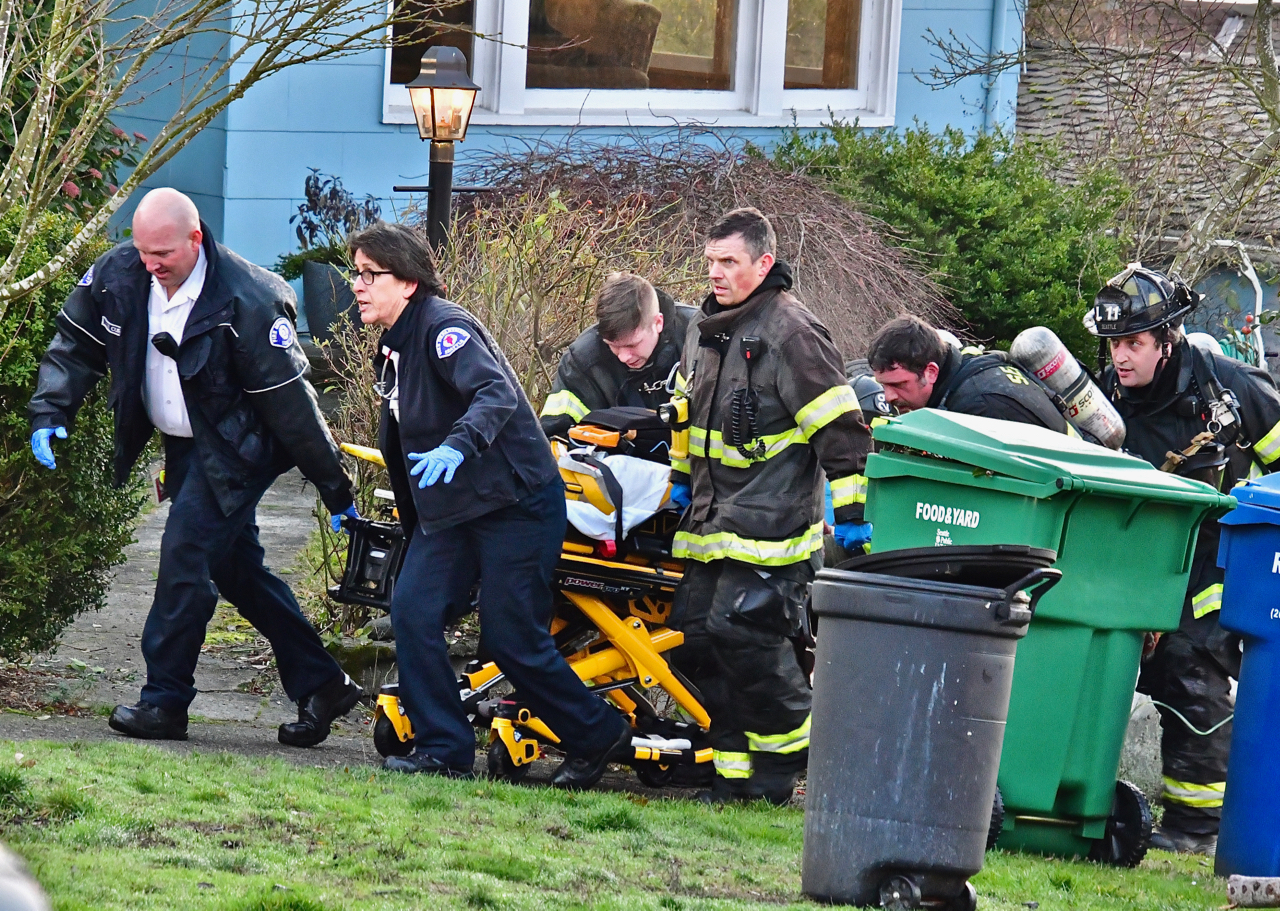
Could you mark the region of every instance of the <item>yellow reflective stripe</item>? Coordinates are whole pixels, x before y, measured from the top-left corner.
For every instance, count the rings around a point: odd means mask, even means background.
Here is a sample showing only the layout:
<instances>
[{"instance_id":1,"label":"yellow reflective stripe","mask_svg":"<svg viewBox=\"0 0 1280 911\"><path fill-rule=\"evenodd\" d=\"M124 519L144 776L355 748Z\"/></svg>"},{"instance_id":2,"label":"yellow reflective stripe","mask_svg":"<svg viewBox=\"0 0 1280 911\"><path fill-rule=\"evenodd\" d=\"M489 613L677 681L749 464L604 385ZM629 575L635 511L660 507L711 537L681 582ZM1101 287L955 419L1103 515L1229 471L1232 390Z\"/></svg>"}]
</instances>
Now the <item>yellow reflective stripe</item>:
<instances>
[{"instance_id":1,"label":"yellow reflective stripe","mask_svg":"<svg viewBox=\"0 0 1280 911\"><path fill-rule=\"evenodd\" d=\"M1164 800L1192 807L1222 807L1226 782L1217 782L1204 784L1180 781L1164 776Z\"/></svg>"},{"instance_id":2,"label":"yellow reflective stripe","mask_svg":"<svg viewBox=\"0 0 1280 911\"><path fill-rule=\"evenodd\" d=\"M675 378L674 389L676 393L687 394L688 390L687 381L683 374L677 370Z\"/></svg>"},{"instance_id":3,"label":"yellow reflective stripe","mask_svg":"<svg viewBox=\"0 0 1280 911\"><path fill-rule=\"evenodd\" d=\"M749 753L743 752L713 751L713 761L717 774L724 778L737 779L746 779L751 777L752 767Z\"/></svg>"},{"instance_id":4,"label":"yellow reflective stripe","mask_svg":"<svg viewBox=\"0 0 1280 911\"><path fill-rule=\"evenodd\" d=\"M1259 460L1268 465L1280 456L1280 421L1254 445L1254 450Z\"/></svg>"},{"instance_id":5,"label":"yellow reflective stripe","mask_svg":"<svg viewBox=\"0 0 1280 911\"><path fill-rule=\"evenodd\" d=\"M671 467L673 472L680 472L686 475L691 474L691 465L689 459L673 459L670 460Z\"/></svg>"},{"instance_id":6,"label":"yellow reflective stripe","mask_svg":"<svg viewBox=\"0 0 1280 911\"><path fill-rule=\"evenodd\" d=\"M823 525L820 521L802 535L782 541L756 540L741 537L731 532L718 532L707 535L697 535L682 531L676 533L673 544L673 557L685 559L694 559L702 562L730 558L760 566L788 565L806 559L823 546L822 536Z\"/></svg>"},{"instance_id":7,"label":"yellow reflective stripe","mask_svg":"<svg viewBox=\"0 0 1280 911\"><path fill-rule=\"evenodd\" d=\"M1066 436L1077 439L1083 439L1076 428L1068 420L1067 425Z\"/></svg>"},{"instance_id":8,"label":"yellow reflective stripe","mask_svg":"<svg viewBox=\"0 0 1280 911\"><path fill-rule=\"evenodd\" d=\"M561 390L550 395L547 399L541 412L541 416L567 415L576 421L580 420L588 414L590 410L581 400L568 390Z\"/></svg>"},{"instance_id":9,"label":"yellow reflective stripe","mask_svg":"<svg viewBox=\"0 0 1280 911\"><path fill-rule=\"evenodd\" d=\"M855 392L845 383L829 389L801 408L794 417L806 441L816 432L843 414L861 411Z\"/></svg>"},{"instance_id":10,"label":"yellow reflective stripe","mask_svg":"<svg viewBox=\"0 0 1280 911\"><path fill-rule=\"evenodd\" d=\"M1223 588L1222 584L1214 584L1192 597L1193 618L1199 619L1221 608Z\"/></svg>"},{"instance_id":11,"label":"yellow reflective stripe","mask_svg":"<svg viewBox=\"0 0 1280 911\"><path fill-rule=\"evenodd\" d=\"M691 456L714 459L729 467L746 468L757 462L774 457L793 444L803 444L807 442L799 427L780 433L761 436L759 439L764 447L764 454L756 458L749 457L736 448L725 444L722 432L717 430L708 432L705 428L690 425L689 434L689 452Z\"/></svg>"},{"instance_id":12,"label":"yellow reflective stripe","mask_svg":"<svg viewBox=\"0 0 1280 911\"><path fill-rule=\"evenodd\" d=\"M811 723L811 714L798 728L786 733L774 735L761 735L745 731L751 750L758 752L769 752L783 754L793 753L808 748Z\"/></svg>"},{"instance_id":13,"label":"yellow reflective stripe","mask_svg":"<svg viewBox=\"0 0 1280 911\"><path fill-rule=\"evenodd\" d=\"M873 429L885 425L889 423L889 418L884 416L877 416L872 419L869 426Z\"/></svg>"},{"instance_id":14,"label":"yellow reflective stripe","mask_svg":"<svg viewBox=\"0 0 1280 911\"><path fill-rule=\"evenodd\" d=\"M832 497L833 508L839 508L843 506L866 502L868 484L867 479L863 476L855 474L835 480L830 482Z\"/></svg>"}]
</instances>

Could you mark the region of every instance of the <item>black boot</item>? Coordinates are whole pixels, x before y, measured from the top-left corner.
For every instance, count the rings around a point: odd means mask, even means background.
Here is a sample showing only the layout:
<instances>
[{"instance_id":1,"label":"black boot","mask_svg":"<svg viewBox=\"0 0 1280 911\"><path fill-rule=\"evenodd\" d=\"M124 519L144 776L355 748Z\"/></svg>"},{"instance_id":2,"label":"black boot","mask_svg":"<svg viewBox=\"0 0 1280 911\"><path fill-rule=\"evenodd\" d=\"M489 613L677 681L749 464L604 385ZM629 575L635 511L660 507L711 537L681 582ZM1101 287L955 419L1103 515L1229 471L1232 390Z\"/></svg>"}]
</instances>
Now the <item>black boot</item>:
<instances>
[{"instance_id":1,"label":"black boot","mask_svg":"<svg viewBox=\"0 0 1280 911\"><path fill-rule=\"evenodd\" d=\"M696 799L702 803L715 806L749 802L759 797L749 790L750 779L729 779L717 774L710 789L699 792Z\"/></svg>"},{"instance_id":2,"label":"black boot","mask_svg":"<svg viewBox=\"0 0 1280 911\"><path fill-rule=\"evenodd\" d=\"M474 778L473 768L469 767L452 767L429 755L426 751L415 748L408 756L390 756L385 758L382 766L384 770L411 774L430 774L455 779L469 780Z\"/></svg>"},{"instance_id":3,"label":"black boot","mask_svg":"<svg viewBox=\"0 0 1280 911\"><path fill-rule=\"evenodd\" d=\"M1150 848L1177 853L1203 855L1211 857L1215 856L1217 833L1190 833L1158 825L1153 831L1150 838Z\"/></svg>"},{"instance_id":4,"label":"black boot","mask_svg":"<svg viewBox=\"0 0 1280 911\"><path fill-rule=\"evenodd\" d=\"M324 741L330 733L331 724L335 719L348 713L359 701L364 692L347 675L338 678L301 700L298 706L299 722L281 724L278 730L278 739L281 744L298 747L311 747Z\"/></svg>"},{"instance_id":5,"label":"black boot","mask_svg":"<svg viewBox=\"0 0 1280 911\"><path fill-rule=\"evenodd\" d=\"M762 799L776 806L785 806L792 798L798 777L807 767L808 749L788 754L752 751L752 775L748 782L753 799Z\"/></svg>"},{"instance_id":6,"label":"black boot","mask_svg":"<svg viewBox=\"0 0 1280 911\"><path fill-rule=\"evenodd\" d=\"M558 788L576 790L589 789L598 782L611 762L633 760L635 755L632 745L632 728L623 721L623 730L613 744L601 752L587 757L567 758L552 775L551 783Z\"/></svg>"},{"instance_id":7,"label":"black boot","mask_svg":"<svg viewBox=\"0 0 1280 911\"><path fill-rule=\"evenodd\" d=\"M140 702L133 706L117 705L112 712L109 719L109 727L130 737L144 739L188 740L187 732L188 718L186 712L170 712L150 703Z\"/></svg>"}]
</instances>

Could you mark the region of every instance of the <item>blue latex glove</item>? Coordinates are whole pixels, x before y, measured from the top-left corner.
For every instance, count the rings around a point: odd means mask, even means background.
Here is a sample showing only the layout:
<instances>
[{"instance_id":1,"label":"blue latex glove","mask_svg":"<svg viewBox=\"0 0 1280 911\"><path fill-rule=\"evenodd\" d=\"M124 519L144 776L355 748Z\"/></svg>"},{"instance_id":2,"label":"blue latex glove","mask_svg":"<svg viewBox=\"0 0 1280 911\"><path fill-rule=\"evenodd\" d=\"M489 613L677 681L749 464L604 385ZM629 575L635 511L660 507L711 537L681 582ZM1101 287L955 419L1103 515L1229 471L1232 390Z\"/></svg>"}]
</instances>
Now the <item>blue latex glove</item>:
<instances>
[{"instance_id":1,"label":"blue latex glove","mask_svg":"<svg viewBox=\"0 0 1280 911\"><path fill-rule=\"evenodd\" d=\"M669 501L676 506L681 509L687 508L691 503L691 489L688 484L678 481L673 481L669 495Z\"/></svg>"},{"instance_id":2,"label":"blue latex glove","mask_svg":"<svg viewBox=\"0 0 1280 911\"><path fill-rule=\"evenodd\" d=\"M331 515L330 520L331 529L336 533L342 530L342 526L341 521L343 517L349 517L353 519L358 519L360 517L354 504L339 514ZM347 531L348 536L351 533Z\"/></svg>"},{"instance_id":3,"label":"blue latex glove","mask_svg":"<svg viewBox=\"0 0 1280 911\"><path fill-rule=\"evenodd\" d=\"M426 453L409 453L409 459L417 461L410 471L411 476L421 475L418 485L421 489L435 484L443 477L443 481L447 484L451 482L458 467L464 460L464 455L453 447L446 445L442 445Z\"/></svg>"},{"instance_id":4,"label":"blue latex glove","mask_svg":"<svg viewBox=\"0 0 1280 911\"><path fill-rule=\"evenodd\" d=\"M866 553L871 540L873 527L871 523L859 522L846 522L834 526L833 533L836 542L848 552L856 554Z\"/></svg>"},{"instance_id":5,"label":"blue latex glove","mask_svg":"<svg viewBox=\"0 0 1280 911\"><path fill-rule=\"evenodd\" d=\"M31 438L31 447L35 458L42 465L51 470L56 469L56 463L51 447L50 438L55 436L59 439L66 439L68 435L65 427L59 426L52 428L45 428L34 431Z\"/></svg>"}]
</instances>

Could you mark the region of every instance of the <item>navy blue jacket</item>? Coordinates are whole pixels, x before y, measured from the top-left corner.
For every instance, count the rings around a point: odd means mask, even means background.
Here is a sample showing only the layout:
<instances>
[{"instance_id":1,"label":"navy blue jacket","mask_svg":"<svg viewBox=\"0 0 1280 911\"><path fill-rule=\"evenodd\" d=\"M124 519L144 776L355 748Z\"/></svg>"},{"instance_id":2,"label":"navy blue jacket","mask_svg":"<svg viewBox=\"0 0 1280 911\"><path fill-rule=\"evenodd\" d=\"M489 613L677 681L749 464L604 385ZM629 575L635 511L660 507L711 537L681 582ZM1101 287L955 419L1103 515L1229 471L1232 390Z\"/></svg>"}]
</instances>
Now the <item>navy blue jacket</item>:
<instances>
[{"instance_id":1,"label":"navy blue jacket","mask_svg":"<svg viewBox=\"0 0 1280 911\"><path fill-rule=\"evenodd\" d=\"M467 310L449 301L430 296L411 302L393 326L380 338L375 367L383 394L379 439L404 527L410 532L416 522L425 533L434 533L511 504L559 479L559 471L536 415L505 356L490 335ZM422 488L408 474L410 452L425 453L445 443L465 456L452 481ZM393 388L398 401L399 419L391 412L390 401Z\"/></svg>"},{"instance_id":2,"label":"navy blue jacket","mask_svg":"<svg viewBox=\"0 0 1280 911\"><path fill-rule=\"evenodd\" d=\"M316 487L329 511L337 514L353 503L351 485L308 380L309 365L295 334L295 296L285 281L215 243L207 226L202 223L207 269L204 286L188 317L176 360L198 455L219 504L227 515L260 493L275 477L295 464ZM33 429L71 426L86 395L109 370L111 376L109 401L114 413L114 481L122 485L154 431L142 398L148 343L148 306L151 278L131 241L102 254L78 284L57 316L57 331L40 365L37 390L27 409Z\"/></svg>"}]
</instances>

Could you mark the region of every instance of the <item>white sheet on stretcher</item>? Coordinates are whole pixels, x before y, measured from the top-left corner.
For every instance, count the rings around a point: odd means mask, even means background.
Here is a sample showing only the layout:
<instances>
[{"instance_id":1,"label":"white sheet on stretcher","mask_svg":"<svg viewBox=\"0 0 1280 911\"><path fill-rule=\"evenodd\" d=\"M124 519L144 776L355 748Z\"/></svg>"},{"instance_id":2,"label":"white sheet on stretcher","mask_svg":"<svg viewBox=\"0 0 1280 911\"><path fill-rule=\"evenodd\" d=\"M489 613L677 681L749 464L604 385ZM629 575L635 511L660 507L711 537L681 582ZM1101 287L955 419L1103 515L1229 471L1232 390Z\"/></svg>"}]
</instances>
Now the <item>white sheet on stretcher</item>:
<instances>
[{"instance_id":1,"label":"white sheet on stretcher","mask_svg":"<svg viewBox=\"0 0 1280 911\"><path fill-rule=\"evenodd\" d=\"M622 519L625 533L657 512L664 502L670 475L670 466L626 455L606 455L601 458L614 475L623 491ZM566 503L569 522L581 533L595 540L608 541L615 539L615 518L613 514L606 515L588 502L570 500ZM560 459L560 465L572 471L599 476L596 469L565 454Z\"/></svg>"}]
</instances>

